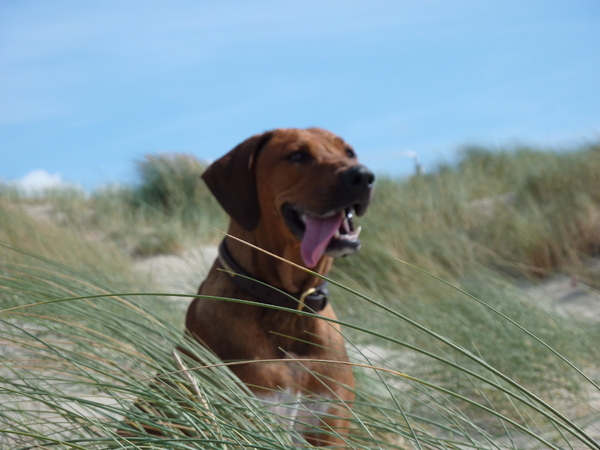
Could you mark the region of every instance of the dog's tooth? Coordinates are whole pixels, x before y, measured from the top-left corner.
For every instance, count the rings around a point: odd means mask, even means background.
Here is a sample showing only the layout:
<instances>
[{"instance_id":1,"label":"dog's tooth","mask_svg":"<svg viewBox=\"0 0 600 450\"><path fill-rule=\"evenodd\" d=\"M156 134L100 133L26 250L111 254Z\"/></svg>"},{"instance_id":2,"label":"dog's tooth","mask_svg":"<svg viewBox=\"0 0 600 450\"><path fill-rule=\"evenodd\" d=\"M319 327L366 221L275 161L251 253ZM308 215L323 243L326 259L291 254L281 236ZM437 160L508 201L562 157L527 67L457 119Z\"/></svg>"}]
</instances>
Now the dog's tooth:
<instances>
[{"instance_id":1,"label":"dog's tooth","mask_svg":"<svg viewBox=\"0 0 600 450\"><path fill-rule=\"evenodd\" d=\"M334 238L338 238L339 239L341 235L340 234L339 230L337 230L334 235Z\"/></svg>"},{"instance_id":2,"label":"dog's tooth","mask_svg":"<svg viewBox=\"0 0 600 450\"><path fill-rule=\"evenodd\" d=\"M346 210L345 224L346 222L348 232L352 233L354 230L353 215L354 211L353 207Z\"/></svg>"},{"instance_id":3,"label":"dog's tooth","mask_svg":"<svg viewBox=\"0 0 600 450\"><path fill-rule=\"evenodd\" d=\"M345 233L349 233L351 230L349 222L347 218L345 218L343 222L342 227Z\"/></svg>"},{"instance_id":4,"label":"dog's tooth","mask_svg":"<svg viewBox=\"0 0 600 450\"><path fill-rule=\"evenodd\" d=\"M355 231L355 236L357 237L359 236L362 229L362 226L358 226L358 227Z\"/></svg>"}]
</instances>

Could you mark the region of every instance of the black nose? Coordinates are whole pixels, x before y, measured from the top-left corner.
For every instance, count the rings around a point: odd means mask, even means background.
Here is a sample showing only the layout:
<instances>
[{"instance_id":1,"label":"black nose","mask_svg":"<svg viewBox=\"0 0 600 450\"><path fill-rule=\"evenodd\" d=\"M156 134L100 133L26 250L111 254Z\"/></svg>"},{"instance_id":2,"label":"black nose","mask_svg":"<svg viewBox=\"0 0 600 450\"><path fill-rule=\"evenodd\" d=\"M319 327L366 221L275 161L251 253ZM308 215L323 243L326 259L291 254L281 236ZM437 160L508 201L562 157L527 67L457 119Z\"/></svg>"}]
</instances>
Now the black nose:
<instances>
[{"instance_id":1,"label":"black nose","mask_svg":"<svg viewBox=\"0 0 600 450\"><path fill-rule=\"evenodd\" d=\"M372 189L375 180L375 176L366 166L358 165L350 168L345 171L342 176L343 184L344 182L346 188L358 192L366 191Z\"/></svg>"}]
</instances>

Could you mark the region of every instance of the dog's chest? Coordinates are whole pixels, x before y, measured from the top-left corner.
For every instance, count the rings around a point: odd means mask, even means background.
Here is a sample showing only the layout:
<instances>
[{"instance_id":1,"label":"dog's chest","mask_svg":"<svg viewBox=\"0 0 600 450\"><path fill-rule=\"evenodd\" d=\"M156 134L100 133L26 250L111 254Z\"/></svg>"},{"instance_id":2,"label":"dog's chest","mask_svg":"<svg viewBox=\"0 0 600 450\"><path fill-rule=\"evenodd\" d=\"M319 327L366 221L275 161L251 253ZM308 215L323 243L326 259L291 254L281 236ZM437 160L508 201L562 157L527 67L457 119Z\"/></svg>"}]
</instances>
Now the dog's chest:
<instances>
[{"instance_id":1,"label":"dog's chest","mask_svg":"<svg viewBox=\"0 0 600 450\"><path fill-rule=\"evenodd\" d=\"M276 415L279 421L290 431L294 430L302 434L306 432L312 431L322 423L323 416L326 415L331 407L331 397L327 395L321 396L309 395L301 395L300 392L289 389L265 393L258 393L257 396L266 408Z\"/></svg>"}]
</instances>

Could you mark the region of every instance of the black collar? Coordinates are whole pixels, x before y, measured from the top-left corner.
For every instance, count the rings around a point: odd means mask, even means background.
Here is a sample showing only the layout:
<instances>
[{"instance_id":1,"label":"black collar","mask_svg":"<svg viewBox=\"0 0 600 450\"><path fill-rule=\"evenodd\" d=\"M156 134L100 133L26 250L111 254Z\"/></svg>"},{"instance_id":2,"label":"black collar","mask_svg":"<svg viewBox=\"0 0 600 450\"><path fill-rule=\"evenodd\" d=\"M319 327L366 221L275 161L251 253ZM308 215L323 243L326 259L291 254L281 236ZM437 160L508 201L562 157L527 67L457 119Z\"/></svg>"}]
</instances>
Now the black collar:
<instances>
[{"instance_id":1,"label":"black collar","mask_svg":"<svg viewBox=\"0 0 600 450\"><path fill-rule=\"evenodd\" d=\"M288 293L282 290L278 290L272 286L254 279L234 260L227 247L225 240L224 238L219 247L219 251L218 260L222 268L226 270L234 284L241 290L255 298L258 302L266 304L284 307L301 311L305 306L309 311L318 312L324 309L328 303L328 295L327 282L323 282L320 286L296 294Z\"/></svg>"}]
</instances>

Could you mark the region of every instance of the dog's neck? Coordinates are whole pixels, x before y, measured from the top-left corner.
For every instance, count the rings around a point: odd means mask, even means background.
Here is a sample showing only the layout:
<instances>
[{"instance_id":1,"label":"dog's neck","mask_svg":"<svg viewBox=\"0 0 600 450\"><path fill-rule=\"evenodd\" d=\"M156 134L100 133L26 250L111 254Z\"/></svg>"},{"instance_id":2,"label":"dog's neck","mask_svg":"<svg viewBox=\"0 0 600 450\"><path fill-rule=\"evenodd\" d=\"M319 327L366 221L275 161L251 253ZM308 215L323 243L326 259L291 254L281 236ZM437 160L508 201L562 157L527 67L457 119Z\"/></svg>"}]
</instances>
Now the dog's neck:
<instances>
[{"instance_id":1,"label":"dog's neck","mask_svg":"<svg viewBox=\"0 0 600 450\"><path fill-rule=\"evenodd\" d=\"M322 283L322 279L306 272L246 244L250 244L299 265L304 267L300 252L300 241L282 239L274 233L256 230L248 231L232 220L227 233L236 238L227 237L226 241L229 251L239 265L247 272L252 275L261 274L260 280L286 292L303 292ZM325 276L329 273L334 258L324 255L312 271Z\"/></svg>"}]
</instances>

